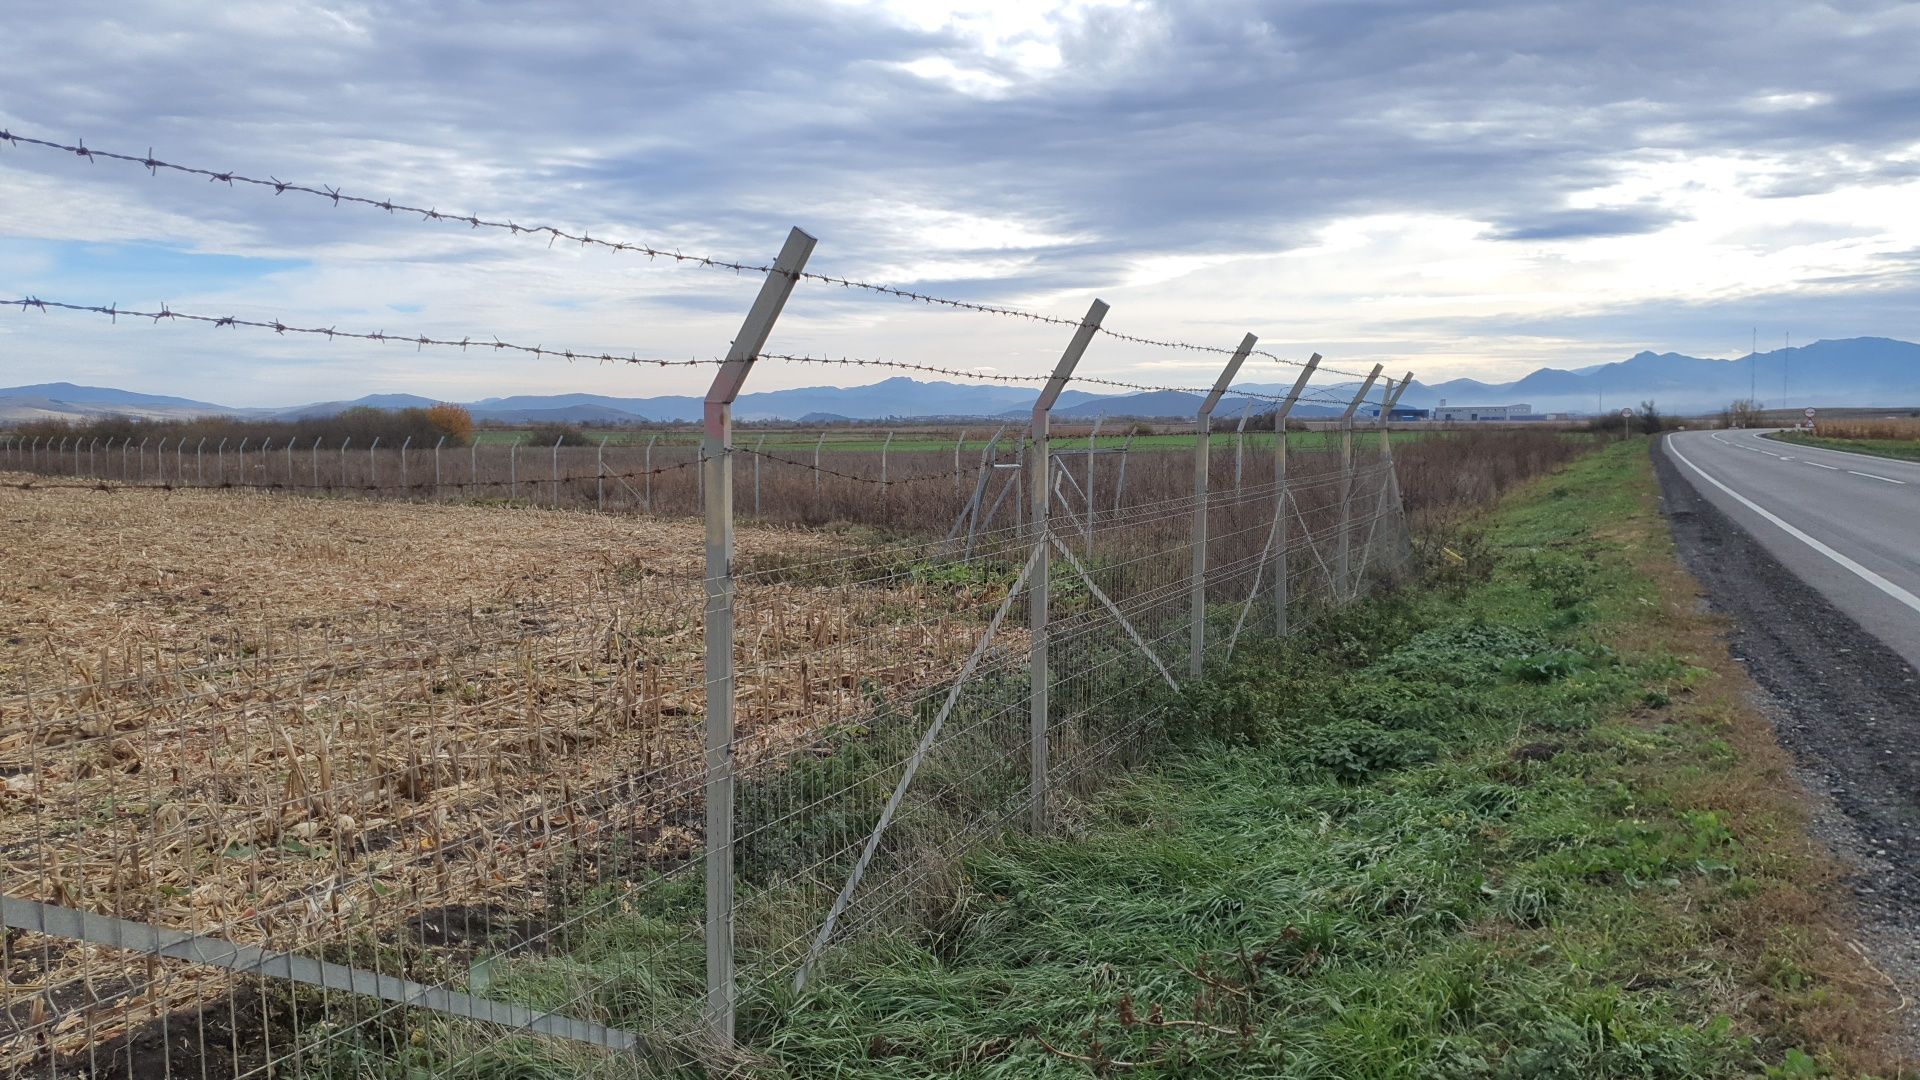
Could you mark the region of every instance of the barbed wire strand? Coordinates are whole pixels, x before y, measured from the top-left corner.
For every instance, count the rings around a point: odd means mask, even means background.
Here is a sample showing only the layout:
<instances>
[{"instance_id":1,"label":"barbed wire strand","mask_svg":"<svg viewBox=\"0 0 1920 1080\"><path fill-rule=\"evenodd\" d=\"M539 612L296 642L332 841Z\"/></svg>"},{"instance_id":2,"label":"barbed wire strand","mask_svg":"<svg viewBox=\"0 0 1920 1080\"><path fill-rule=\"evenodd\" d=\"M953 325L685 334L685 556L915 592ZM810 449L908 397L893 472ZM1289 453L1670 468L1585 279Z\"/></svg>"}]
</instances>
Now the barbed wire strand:
<instances>
[{"instance_id":1,"label":"barbed wire strand","mask_svg":"<svg viewBox=\"0 0 1920 1080\"><path fill-rule=\"evenodd\" d=\"M277 333L415 345L417 352L427 346L519 352L533 357L661 367L715 366L723 362L718 358L664 359L579 350L515 344L492 336L477 339L469 335L457 340L424 335L342 331L334 327L306 327L290 325L278 319L266 321L174 311L164 302L157 311L118 308L118 304L91 305L44 299L31 295L17 299L0 300L0 306L47 312L57 310L104 315L116 323L120 316L199 323L219 328L243 327L272 330ZM838 366L876 367L1011 384L1044 384L1050 376L1005 374L886 359L762 353L756 359L790 363ZM1206 395L1211 388L1148 384L1104 377L1075 375L1069 382L1143 392L1172 392ZM1250 390L1229 390L1229 396L1278 404L1283 397ZM1343 404L1345 400L1307 392L1301 399L1331 404Z\"/></svg>"}]
</instances>

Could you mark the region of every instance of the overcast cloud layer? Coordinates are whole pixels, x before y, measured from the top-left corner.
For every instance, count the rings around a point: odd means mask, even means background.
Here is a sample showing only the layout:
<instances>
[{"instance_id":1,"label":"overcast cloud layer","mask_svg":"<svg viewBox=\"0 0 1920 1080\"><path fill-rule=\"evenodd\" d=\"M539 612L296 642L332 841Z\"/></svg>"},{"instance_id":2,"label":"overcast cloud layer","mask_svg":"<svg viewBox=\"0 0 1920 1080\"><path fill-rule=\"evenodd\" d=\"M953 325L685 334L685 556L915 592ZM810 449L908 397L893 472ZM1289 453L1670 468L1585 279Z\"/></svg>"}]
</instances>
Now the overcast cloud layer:
<instances>
[{"instance_id":1,"label":"overcast cloud layer","mask_svg":"<svg viewBox=\"0 0 1920 1080\"><path fill-rule=\"evenodd\" d=\"M1511 378L1542 364L1575 368L1647 349L1740 354L1757 324L1763 346L1866 334L1920 339L1920 5L1879 3L1392 3L738 3L593 9L585 5L70 4L10 23L0 51L0 125L22 133L388 198L762 262L796 223L820 238L813 269L1077 318L1095 295L1114 304L1110 327L1229 346L1251 329L1274 351L1446 377ZM31 149L0 147L0 293L414 333L676 357L724 353L756 281L217 184ZM68 379L245 404L282 404L382 389L461 399L510 392L692 393L700 375L276 338L268 333L0 311L0 384ZM795 295L774 347L1028 372L1045 371L1065 341L1058 329L807 286ZM1101 343L1082 370L1189 382L1207 379L1218 358ZM864 380L840 370L765 369L754 388Z\"/></svg>"}]
</instances>

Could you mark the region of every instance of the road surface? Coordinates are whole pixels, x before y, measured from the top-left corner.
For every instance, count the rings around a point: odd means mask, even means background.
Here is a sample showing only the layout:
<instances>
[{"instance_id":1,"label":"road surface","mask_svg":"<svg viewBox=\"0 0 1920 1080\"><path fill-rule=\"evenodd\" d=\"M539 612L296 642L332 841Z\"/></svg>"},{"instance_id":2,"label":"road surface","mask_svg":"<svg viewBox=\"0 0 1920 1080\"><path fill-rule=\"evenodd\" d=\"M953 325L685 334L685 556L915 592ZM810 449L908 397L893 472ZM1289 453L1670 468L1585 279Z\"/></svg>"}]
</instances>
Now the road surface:
<instances>
[{"instance_id":1,"label":"road surface","mask_svg":"<svg viewBox=\"0 0 1920 1080\"><path fill-rule=\"evenodd\" d=\"M1784 566L1913 667L1920 670L1920 463L1804 447L1761 437L1759 430L1679 432L1668 437L1664 450L1694 489L1748 533Z\"/></svg>"}]
</instances>

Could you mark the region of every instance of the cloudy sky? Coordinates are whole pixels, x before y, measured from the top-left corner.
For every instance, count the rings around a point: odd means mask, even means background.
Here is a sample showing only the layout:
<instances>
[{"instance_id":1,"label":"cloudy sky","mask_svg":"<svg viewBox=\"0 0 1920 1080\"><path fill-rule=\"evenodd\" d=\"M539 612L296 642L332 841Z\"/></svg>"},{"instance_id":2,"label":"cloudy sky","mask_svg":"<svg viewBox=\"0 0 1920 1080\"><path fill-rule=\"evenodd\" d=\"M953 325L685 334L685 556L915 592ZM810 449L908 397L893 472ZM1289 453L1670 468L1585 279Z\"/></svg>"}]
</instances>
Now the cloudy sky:
<instances>
[{"instance_id":1,"label":"cloudy sky","mask_svg":"<svg viewBox=\"0 0 1920 1080\"><path fill-rule=\"evenodd\" d=\"M9 22L0 61L0 126L18 133L390 199L753 262L769 260L792 224L820 238L810 269L1077 318L1096 295L1113 304L1108 326L1136 334L1230 346L1249 330L1276 352L1445 377L1513 378L1540 365L1578 368L1649 348L1712 356L1742 354L1756 325L1764 347L1829 337L1920 334L1920 4L1498 0L1456 5L1391 0L1180 3L1024 0L571 5L80 2ZM0 299L23 296L388 331L680 358L723 354L757 283L752 278L181 177L29 147L0 148ZM700 374L276 337L272 333L0 310L0 385L68 379L254 406L399 390L446 398L585 390L622 395L699 391ZM796 292L772 347L1029 373L1045 371L1066 341L1061 329L806 285ZM1219 358L1100 341L1082 371L1176 382L1206 381ZM753 389L864 380L841 371L765 367ZM1271 364L1242 380L1287 379Z\"/></svg>"}]
</instances>

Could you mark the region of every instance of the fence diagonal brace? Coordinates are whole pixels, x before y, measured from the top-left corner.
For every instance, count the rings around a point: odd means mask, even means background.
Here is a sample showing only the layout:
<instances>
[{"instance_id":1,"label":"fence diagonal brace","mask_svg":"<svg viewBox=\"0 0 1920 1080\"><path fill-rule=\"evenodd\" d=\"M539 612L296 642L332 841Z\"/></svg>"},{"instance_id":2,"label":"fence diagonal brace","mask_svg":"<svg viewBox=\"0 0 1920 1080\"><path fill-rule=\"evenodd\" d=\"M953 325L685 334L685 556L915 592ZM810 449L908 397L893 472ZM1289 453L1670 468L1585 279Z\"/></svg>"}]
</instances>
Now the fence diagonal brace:
<instances>
[{"instance_id":1,"label":"fence diagonal brace","mask_svg":"<svg viewBox=\"0 0 1920 1080\"><path fill-rule=\"evenodd\" d=\"M1164 664L1119 608L1094 581L1091 575L1061 540L1055 537L1052 542L1087 587L1092 595L1109 611L1134 643L1153 664L1171 689L1178 691L1178 684Z\"/></svg>"},{"instance_id":2,"label":"fence diagonal brace","mask_svg":"<svg viewBox=\"0 0 1920 1080\"><path fill-rule=\"evenodd\" d=\"M1026 584L1038 557L1039 548L1037 544L955 681L935 718L920 738L845 884L841 889L796 974L793 985L795 992L803 990L815 963L830 940L834 929L869 867L884 834L890 825L928 752L937 738L966 685L986 653L999 628Z\"/></svg>"},{"instance_id":3,"label":"fence diagonal brace","mask_svg":"<svg viewBox=\"0 0 1920 1080\"><path fill-rule=\"evenodd\" d=\"M495 1002L440 987L306 957L87 912L83 910L7 896L0 898L0 923L11 928L271 978L309 986L364 995L400 1005L589 1044L614 1051L635 1052L644 1046L632 1033L521 1006Z\"/></svg>"}]
</instances>

